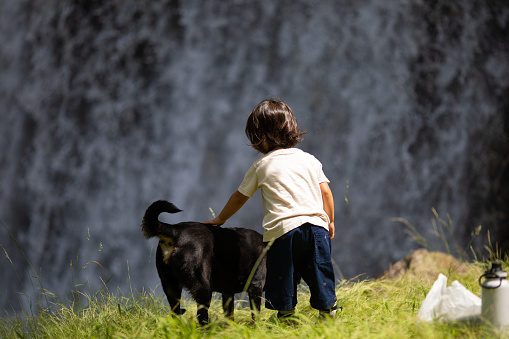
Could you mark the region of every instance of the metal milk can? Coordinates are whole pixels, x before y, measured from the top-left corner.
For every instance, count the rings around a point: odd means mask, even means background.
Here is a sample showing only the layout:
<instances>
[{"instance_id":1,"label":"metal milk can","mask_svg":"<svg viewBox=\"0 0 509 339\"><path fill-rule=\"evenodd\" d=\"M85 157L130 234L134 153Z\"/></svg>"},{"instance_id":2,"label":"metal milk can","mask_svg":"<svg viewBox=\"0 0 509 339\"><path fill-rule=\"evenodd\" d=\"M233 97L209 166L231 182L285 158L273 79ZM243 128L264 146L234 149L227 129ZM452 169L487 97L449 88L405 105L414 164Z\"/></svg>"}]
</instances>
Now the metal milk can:
<instances>
[{"instance_id":1,"label":"metal milk can","mask_svg":"<svg viewBox=\"0 0 509 339\"><path fill-rule=\"evenodd\" d=\"M502 269L502 264L499 262L494 262L491 269L487 270L479 279L479 283L482 288L481 292L482 298L481 316L486 321L499 328L509 326L509 283L507 279L507 272Z\"/></svg>"}]
</instances>

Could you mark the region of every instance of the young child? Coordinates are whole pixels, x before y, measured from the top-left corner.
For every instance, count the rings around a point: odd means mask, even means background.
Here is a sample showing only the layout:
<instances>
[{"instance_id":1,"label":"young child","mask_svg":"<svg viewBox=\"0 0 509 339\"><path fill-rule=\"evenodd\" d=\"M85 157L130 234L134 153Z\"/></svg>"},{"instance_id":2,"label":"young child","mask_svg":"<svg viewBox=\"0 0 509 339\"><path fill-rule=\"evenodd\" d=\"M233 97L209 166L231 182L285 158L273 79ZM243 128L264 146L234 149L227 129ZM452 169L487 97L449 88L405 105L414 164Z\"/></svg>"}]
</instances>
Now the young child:
<instances>
[{"instance_id":1,"label":"young child","mask_svg":"<svg viewBox=\"0 0 509 339\"><path fill-rule=\"evenodd\" d=\"M336 312L335 280L331 258L331 240L334 236L334 211L333 196L328 184L329 181L323 173L321 164L314 156L294 147L300 142L305 132L300 132L293 112L284 102L273 100L266 100L258 104L248 117L245 132L253 147L264 155L253 163L246 173L243 181L237 191L232 195L217 218L204 222L208 224L222 225L245 204L248 199L260 188L264 207L263 230L263 240L267 243L273 242L267 253L267 276L265 290L266 308L278 310L278 317L286 317L294 314L297 301L297 287L302 277L308 285L311 293L310 302L312 307L319 310L319 316L334 316Z\"/></svg>"}]
</instances>

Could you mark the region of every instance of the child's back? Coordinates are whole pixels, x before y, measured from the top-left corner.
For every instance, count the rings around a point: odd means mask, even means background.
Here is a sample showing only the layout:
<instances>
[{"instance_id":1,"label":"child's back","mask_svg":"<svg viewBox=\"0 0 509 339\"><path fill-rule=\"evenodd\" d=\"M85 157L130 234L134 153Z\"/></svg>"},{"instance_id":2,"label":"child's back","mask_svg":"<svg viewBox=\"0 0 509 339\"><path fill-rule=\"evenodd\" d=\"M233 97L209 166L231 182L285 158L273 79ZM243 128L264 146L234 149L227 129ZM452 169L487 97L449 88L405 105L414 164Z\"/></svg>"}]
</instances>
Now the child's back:
<instances>
[{"instance_id":1,"label":"child's back","mask_svg":"<svg viewBox=\"0 0 509 339\"><path fill-rule=\"evenodd\" d=\"M221 212L215 219L205 222L210 224L221 225L242 207L249 198L260 188L264 210L263 226L264 230L264 240L270 247L267 253L266 307L278 311L278 317L293 314L297 301L297 286L302 278L307 282L311 293L310 303L312 307L320 310L321 315L334 315L336 308L335 281L331 258L331 240L334 236L334 206L332 193L328 185L329 181L323 172L321 163L313 156L294 147L301 141L305 132L300 132L295 116L289 107L283 102L275 100L264 100L249 115L245 130L252 147L265 155L254 162L248 170L238 190L234 192Z\"/></svg>"}]
</instances>

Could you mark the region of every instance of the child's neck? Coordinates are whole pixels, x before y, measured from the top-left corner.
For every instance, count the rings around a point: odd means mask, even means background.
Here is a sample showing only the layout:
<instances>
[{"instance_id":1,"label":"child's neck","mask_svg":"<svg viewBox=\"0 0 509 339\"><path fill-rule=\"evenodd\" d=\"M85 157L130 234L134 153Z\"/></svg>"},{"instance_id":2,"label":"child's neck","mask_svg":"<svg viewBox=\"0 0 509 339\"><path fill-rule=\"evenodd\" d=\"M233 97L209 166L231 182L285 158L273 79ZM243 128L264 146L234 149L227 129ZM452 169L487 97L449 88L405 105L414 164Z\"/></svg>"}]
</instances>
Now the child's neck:
<instances>
[{"instance_id":1,"label":"child's neck","mask_svg":"<svg viewBox=\"0 0 509 339\"><path fill-rule=\"evenodd\" d=\"M277 150L286 149L283 147L276 147L268 151L263 153L264 155Z\"/></svg>"}]
</instances>

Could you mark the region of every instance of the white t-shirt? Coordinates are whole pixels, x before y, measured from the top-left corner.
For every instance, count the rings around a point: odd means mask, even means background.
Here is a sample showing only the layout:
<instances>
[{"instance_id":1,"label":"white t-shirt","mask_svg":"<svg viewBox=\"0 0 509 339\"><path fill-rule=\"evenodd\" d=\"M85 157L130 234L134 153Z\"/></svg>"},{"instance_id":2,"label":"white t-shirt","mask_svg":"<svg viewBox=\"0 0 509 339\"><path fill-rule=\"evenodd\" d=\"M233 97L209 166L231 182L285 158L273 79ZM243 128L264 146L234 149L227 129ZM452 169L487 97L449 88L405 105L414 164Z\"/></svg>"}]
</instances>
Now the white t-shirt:
<instances>
[{"instance_id":1,"label":"white t-shirt","mask_svg":"<svg viewBox=\"0 0 509 339\"><path fill-rule=\"evenodd\" d=\"M312 155L296 148L288 148L271 151L255 161L246 173L243 181L237 191L251 198L260 187L262 196L264 212L263 226L264 230L263 240L268 241L275 239L292 230L308 222L328 229L329 219L323 207L323 202L319 183L330 182L323 172L321 163Z\"/></svg>"}]
</instances>

